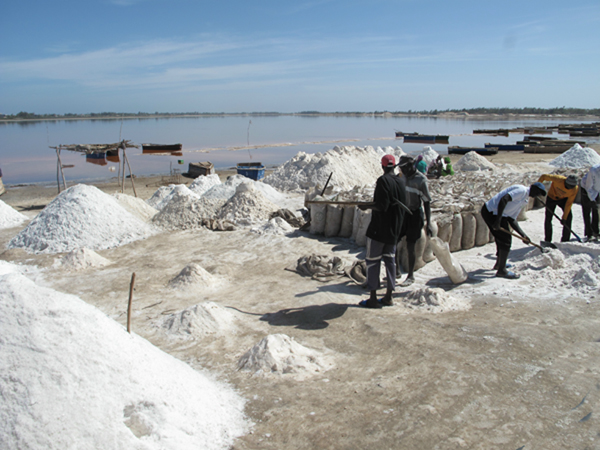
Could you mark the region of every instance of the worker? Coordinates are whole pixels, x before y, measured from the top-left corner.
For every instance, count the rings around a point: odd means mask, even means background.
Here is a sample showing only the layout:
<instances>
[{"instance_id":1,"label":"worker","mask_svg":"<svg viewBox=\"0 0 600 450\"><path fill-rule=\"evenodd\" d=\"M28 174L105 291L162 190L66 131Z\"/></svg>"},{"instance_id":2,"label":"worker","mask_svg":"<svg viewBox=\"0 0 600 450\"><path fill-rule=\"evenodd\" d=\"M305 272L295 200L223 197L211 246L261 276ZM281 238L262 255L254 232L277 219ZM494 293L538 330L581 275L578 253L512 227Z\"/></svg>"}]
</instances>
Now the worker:
<instances>
[{"instance_id":1,"label":"worker","mask_svg":"<svg viewBox=\"0 0 600 450\"><path fill-rule=\"evenodd\" d=\"M404 213L401 204L405 204L405 190L399 178L394 174L395 165L395 159L393 155L385 155L381 161L384 174L377 179L373 200L374 206L364 205L359 205L360 210L372 209L372 217L366 233L367 239L366 254L367 278L367 287L371 293L369 299L361 301L359 305L368 308L379 308L393 305L392 293L395 289L396 271L396 265L395 261L396 247L402 228ZM380 286L380 274L382 258L385 265L387 289L385 295L381 300L377 300L377 290Z\"/></svg>"},{"instance_id":2,"label":"worker","mask_svg":"<svg viewBox=\"0 0 600 450\"><path fill-rule=\"evenodd\" d=\"M443 160L445 164L442 170L441 171L441 176L445 176L454 175L454 171L452 166L450 157L448 156L447 156L443 158Z\"/></svg>"},{"instance_id":3,"label":"worker","mask_svg":"<svg viewBox=\"0 0 600 450\"><path fill-rule=\"evenodd\" d=\"M584 224L584 230L585 234L588 239L597 239L600 237L599 228L600 180L600 164L595 164L584 176L581 181L581 201Z\"/></svg>"},{"instance_id":4,"label":"worker","mask_svg":"<svg viewBox=\"0 0 600 450\"><path fill-rule=\"evenodd\" d=\"M427 177L430 178L440 178L442 171L444 168L444 164L442 160L442 156L438 154L438 157L429 164L427 172Z\"/></svg>"},{"instance_id":5,"label":"worker","mask_svg":"<svg viewBox=\"0 0 600 450\"><path fill-rule=\"evenodd\" d=\"M421 234L424 225L426 224L426 231L427 235L432 236L430 203L431 199L428 188L427 177L414 168L414 159L405 155L400 158L399 165L402 173L401 180L406 192L406 206L410 209L411 213L406 215L402 231L400 238L406 236L408 258L407 277L401 284L403 287L411 285L414 281L414 268L416 260L415 245ZM396 257L399 265L400 256L397 250Z\"/></svg>"},{"instance_id":6,"label":"worker","mask_svg":"<svg viewBox=\"0 0 600 450\"><path fill-rule=\"evenodd\" d=\"M424 174L428 173L427 172L427 164L423 157L423 155L418 155L418 156L415 161L415 169Z\"/></svg>"},{"instance_id":7,"label":"worker","mask_svg":"<svg viewBox=\"0 0 600 450\"><path fill-rule=\"evenodd\" d=\"M493 268L497 271L495 276L511 279L519 278L519 275L507 270L507 262L512 242L512 238L509 229L509 225L523 237L523 241L528 245L531 241L517 223L517 218L521 210L528 202L530 197L545 196L546 192L545 186L539 182L535 182L529 187L521 185L514 185L505 189L489 200L482 206L481 213L484 220L488 226L495 239L496 249L496 262Z\"/></svg>"},{"instance_id":8,"label":"worker","mask_svg":"<svg viewBox=\"0 0 600 450\"><path fill-rule=\"evenodd\" d=\"M564 211L560 222L563 226L561 242L566 242L570 240L572 221L573 216L571 210L574 201L578 191L578 180L576 176L572 175L566 177L562 175L548 174L543 174L537 181L543 183L548 181L552 182L548 191L545 206L545 220L544 229L546 242L551 242L553 233L552 224L555 208L558 206Z\"/></svg>"}]
</instances>

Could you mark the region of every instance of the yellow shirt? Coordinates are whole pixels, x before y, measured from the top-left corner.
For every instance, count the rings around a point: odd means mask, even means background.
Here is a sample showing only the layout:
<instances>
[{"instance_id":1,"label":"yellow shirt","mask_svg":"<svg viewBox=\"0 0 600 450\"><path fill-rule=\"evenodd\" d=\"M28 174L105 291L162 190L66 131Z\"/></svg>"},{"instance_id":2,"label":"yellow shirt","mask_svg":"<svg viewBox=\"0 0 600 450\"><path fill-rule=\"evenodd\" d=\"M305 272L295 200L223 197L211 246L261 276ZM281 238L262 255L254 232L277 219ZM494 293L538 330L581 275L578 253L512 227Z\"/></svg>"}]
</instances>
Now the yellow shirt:
<instances>
[{"instance_id":1,"label":"yellow shirt","mask_svg":"<svg viewBox=\"0 0 600 450\"><path fill-rule=\"evenodd\" d=\"M569 214L578 191L578 186L568 190L565 186L566 177L561 175L544 174L539 178L538 182L551 181L551 185L549 190L547 196L554 200L559 200L567 198L562 219L565 221Z\"/></svg>"}]
</instances>

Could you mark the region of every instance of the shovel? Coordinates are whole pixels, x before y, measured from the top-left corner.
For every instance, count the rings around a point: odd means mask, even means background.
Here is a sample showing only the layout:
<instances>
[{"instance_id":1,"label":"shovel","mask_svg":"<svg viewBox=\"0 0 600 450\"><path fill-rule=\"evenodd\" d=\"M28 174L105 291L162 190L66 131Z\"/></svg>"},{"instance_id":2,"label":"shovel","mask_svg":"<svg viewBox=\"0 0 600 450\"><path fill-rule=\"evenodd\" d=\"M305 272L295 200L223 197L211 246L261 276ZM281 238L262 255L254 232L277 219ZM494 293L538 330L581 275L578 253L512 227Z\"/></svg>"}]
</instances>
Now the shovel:
<instances>
[{"instance_id":1,"label":"shovel","mask_svg":"<svg viewBox=\"0 0 600 450\"><path fill-rule=\"evenodd\" d=\"M562 219L555 213L549 209L549 207L543 201L538 198L538 199L547 210L552 213L554 217L558 219L562 223ZM570 228L566 225L563 224L563 225L570 233L574 235L578 242L583 242L581 238Z\"/></svg>"},{"instance_id":2,"label":"shovel","mask_svg":"<svg viewBox=\"0 0 600 450\"><path fill-rule=\"evenodd\" d=\"M503 228L500 228L501 230L502 231L516 237L524 242L526 242L526 240L521 236L517 234L507 230ZM539 249L543 253L548 253L549 249L536 244L530 241L529 244L530 244ZM553 244L549 243L548 247L554 248L558 248Z\"/></svg>"}]
</instances>

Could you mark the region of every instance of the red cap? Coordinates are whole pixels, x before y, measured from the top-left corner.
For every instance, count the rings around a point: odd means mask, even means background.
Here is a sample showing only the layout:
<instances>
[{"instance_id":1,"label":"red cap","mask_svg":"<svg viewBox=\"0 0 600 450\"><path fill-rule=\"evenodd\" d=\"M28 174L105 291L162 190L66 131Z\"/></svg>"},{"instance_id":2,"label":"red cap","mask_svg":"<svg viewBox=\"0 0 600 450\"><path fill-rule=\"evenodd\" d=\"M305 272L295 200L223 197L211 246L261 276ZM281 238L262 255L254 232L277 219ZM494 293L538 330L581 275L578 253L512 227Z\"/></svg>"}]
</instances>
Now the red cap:
<instances>
[{"instance_id":1,"label":"red cap","mask_svg":"<svg viewBox=\"0 0 600 450\"><path fill-rule=\"evenodd\" d=\"M395 165L395 159L393 155L385 155L382 159L381 161L382 167L394 167Z\"/></svg>"}]
</instances>

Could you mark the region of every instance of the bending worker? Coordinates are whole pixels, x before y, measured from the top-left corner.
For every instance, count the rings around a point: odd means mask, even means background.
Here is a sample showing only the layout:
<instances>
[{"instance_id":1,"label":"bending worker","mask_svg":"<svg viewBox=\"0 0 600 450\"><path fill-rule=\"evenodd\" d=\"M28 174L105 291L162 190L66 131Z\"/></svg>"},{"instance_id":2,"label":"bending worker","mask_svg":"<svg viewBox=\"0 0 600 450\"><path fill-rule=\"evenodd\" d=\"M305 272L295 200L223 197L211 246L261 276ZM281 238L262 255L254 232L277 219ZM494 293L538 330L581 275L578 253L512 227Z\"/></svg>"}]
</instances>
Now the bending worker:
<instances>
[{"instance_id":1,"label":"bending worker","mask_svg":"<svg viewBox=\"0 0 600 450\"><path fill-rule=\"evenodd\" d=\"M512 271L507 271L507 262L512 242L512 237L509 231L509 225L521 236L526 244L532 242L517 223L517 218L521 210L528 202L530 197L545 196L546 192L545 186L539 181L528 187L521 185L514 185L503 190L483 205L481 211L482 216L494 237L497 251L496 254L497 259L494 268L497 272L495 276L513 279L520 277Z\"/></svg>"},{"instance_id":2,"label":"bending worker","mask_svg":"<svg viewBox=\"0 0 600 450\"><path fill-rule=\"evenodd\" d=\"M405 204L405 190L399 178L394 174L395 164L395 159L393 155L385 155L381 162L384 174L377 179L373 200L374 206L360 205L361 210L372 208L372 217L366 233L367 239L366 255L367 275L367 287L371 293L369 299L361 301L358 305L370 308L379 308L393 305L392 294L395 288L396 272L395 256L396 252L396 243L398 242L403 223L404 213L400 203ZM380 286L380 272L382 258L386 269L387 288L385 296L379 302L377 298L377 290Z\"/></svg>"},{"instance_id":3,"label":"bending worker","mask_svg":"<svg viewBox=\"0 0 600 450\"><path fill-rule=\"evenodd\" d=\"M584 176L581 181L581 202L583 215L585 235L589 239L596 239L600 237L599 232L599 211L600 197L599 193L600 189L600 164L595 164Z\"/></svg>"},{"instance_id":4,"label":"bending worker","mask_svg":"<svg viewBox=\"0 0 600 450\"><path fill-rule=\"evenodd\" d=\"M545 207L545 222L544 226L545 234L545 242L552 242L552 221L556 206L559 206L563 212L562 218L560 221L563 226L561 242L566 242L570 240L572 221L573 216L571 210L574 201L578 191L578 180L576 176L570 175L567 177L560 175L544 174L539 178L538 182L551 181L551 185L548 191Z\"/></svg>"}]
</instances>

